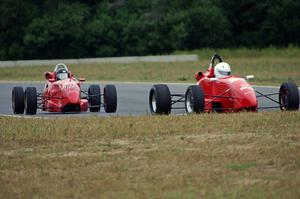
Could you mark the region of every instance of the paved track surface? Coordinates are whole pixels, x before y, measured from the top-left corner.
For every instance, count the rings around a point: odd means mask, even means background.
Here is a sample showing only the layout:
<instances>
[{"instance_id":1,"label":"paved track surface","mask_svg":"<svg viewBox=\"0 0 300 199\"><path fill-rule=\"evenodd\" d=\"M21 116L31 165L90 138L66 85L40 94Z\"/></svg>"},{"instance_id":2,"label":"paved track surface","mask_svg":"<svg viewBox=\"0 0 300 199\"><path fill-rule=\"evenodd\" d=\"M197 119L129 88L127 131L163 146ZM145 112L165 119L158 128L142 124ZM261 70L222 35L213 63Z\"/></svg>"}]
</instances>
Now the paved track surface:
<instances>
[{"instance_id":1,"label":"paved track surface","mask_svg":"<svg viewBox=\"0 0 300 199\"><path fill-rule=\"evenodd\" d=\"M145 115L149 114L149 110L148 99L149 91L153 84L151 83L114 83L117 89L118 101L118 106L116 114L108 114L111 115ZM11 100L11 91L14 86L22 86L25 90L25 87L32 86L36 87L38 92L40 92L43 90L44 84L40 83L0 83L0 115L13 115ZM59 117L64 116L86 116L95 114L99 116L105 116L109 115L105 113L102 107L100 113L92 113L88 112L84 113L68 114L58 113L60 114L43 112L39 110L38 111L36 116ZM168 84L170 89L171 93L184 93L186 89L189 84ZM278 92L279 88L273 87L261 87L254 87L259 91L265 93L271 93ZM276 106L275 103L265 98L259 98L259 106ZM180 114L185 113L184 110L172 110L172 113L176 114ZM106 83L99 82L102 92ZM267 110L261 110L264 111L277 111L280 109L269 109ZM83 88L88 88L89 83L85 83ZM277 96L272 97L276 100L278 100Z\"/></svg>"}]
</instances>

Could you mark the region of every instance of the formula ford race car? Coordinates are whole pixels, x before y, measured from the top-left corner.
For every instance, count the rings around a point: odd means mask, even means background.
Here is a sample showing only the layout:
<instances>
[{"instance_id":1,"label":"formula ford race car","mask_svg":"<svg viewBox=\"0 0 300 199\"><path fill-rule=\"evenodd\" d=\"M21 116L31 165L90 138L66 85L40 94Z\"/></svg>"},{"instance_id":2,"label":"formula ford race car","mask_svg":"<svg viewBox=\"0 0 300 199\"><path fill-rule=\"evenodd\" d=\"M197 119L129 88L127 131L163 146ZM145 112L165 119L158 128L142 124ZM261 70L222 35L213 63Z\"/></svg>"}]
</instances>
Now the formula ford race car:
<instances>
[{"instance_id":1,"label":"formula ford race car","mask_svg":"<svg viewBox=\"0 0 300 199\"><path fill-rule=\"evenodd\" d=\"M22 114L24 113L32 115L37 113L37 109L50 112L86 112L89 107L90 112L99 112L101 107L104 107L106 113L111 113L116 112L117 106L117 93L114 85L105 85L103 95L101 94L100 85L90 85L87 91L82 90L81 85L85 79L81 78L77 80L68 69L66 65L61 63L57 64L53 72L45 72L44 76L47 80L47 82L42 93L38 93L35 87L27 87L24 92L23 87L14 87L12 91L12 106L14 114ZM101 99L103 96L103 103Z\"/></svg>"},{"instance_id":2,"label":"formula ford race car","mask_svg":"<svg viewBox=\"0 0 300 199\"><path fill-rule=\"evenodd\" d=\"M291 82L283 83L278 92L274 93L264 94L258 91L254 90L250 84L246 80L255 77L252 75L247 76L246 79L231 75L231 70L229 64L225 63L219 55L215 54L212 58L208 70L204 73L200 72L196 73L195 77L197 81L197 85L189 86L184 94L171 94L168 86L163 84L155 85L150 89L149 100L150 112L153 114L169 114L172 109L185 109L187 113L218 112L223 112L256 111L260 109L280 108L282 110L299 110L299 91L297 86ZM266 107L259 107L257 98L264 97L274 102L279 105ZM173 106L175 103L184 103L184 106L179 107ZM278 95L278 101L272 98L273 95ZM220 63L213 65L216 59Z\"/></svg>"}]
</instances>

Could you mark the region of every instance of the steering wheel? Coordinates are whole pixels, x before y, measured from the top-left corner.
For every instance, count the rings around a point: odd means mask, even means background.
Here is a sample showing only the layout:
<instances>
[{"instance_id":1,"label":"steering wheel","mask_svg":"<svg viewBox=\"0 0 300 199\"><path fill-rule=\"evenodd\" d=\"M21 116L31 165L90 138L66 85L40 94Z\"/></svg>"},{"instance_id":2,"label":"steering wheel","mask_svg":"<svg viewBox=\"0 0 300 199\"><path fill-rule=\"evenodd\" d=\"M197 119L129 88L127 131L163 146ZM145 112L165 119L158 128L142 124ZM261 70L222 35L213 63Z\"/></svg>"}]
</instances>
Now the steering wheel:
<instances>
[{"instance_id":1,"label":"steering wheel","mask_svg":"<svg viewBox=\"0 0 300 199\"><path fill-rule=\"evenodd\" d=\"M223 62L223 60L220 55L219 56L216 52L211 59L210 63L211 63L212 68L214 68L214 63L216 58L219 62L217 63Z\"/></svg>"}]
</instances>

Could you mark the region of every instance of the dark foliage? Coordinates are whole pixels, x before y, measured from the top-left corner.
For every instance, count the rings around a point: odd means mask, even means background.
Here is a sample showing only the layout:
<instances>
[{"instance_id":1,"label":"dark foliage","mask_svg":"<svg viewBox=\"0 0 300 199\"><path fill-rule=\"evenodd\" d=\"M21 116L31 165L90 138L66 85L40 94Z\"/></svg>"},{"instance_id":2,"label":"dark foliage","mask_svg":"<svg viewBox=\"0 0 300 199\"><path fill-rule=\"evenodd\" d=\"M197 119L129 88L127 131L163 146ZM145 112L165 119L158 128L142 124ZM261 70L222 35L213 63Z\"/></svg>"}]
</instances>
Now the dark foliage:
<instances>
[{"instance_id":1,"label":"dark foliage","mask_svg":"<svg viewBox=\"0 0 300 199\"><path fill-rule=\"evenodd\" d=\"M86 57L129 56L170 53L176 50L189 50L207 47L213 48L232 47L249 47L286 46L290 44L299 45L300 41L298 34L300 30L300 2L291 0L264 0L260 1L250 0L239 1L235 0L230 1L222 0L192 0L188 1L176 0L155 0L151 1L137 0L51 0L1 0L0 7L0 60L19 59L75 58Z\"/></svg>"}]
</instances>

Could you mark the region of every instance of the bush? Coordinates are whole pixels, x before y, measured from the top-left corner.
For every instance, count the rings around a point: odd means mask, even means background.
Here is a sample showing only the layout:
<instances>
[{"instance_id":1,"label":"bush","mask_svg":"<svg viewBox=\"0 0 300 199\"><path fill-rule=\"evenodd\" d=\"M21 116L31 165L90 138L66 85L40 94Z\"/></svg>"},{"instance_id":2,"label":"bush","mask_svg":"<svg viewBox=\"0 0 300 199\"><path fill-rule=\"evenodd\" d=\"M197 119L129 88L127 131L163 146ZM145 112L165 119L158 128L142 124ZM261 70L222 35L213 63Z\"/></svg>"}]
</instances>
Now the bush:
<instances>
[{"instance_id":1,"label":"bush","mask_svg":"<svg viewBox=\"0 0 300 199\"><path fill-rule=\"evenodd\" d=\"M187 30L188 34L185 43L187 49L195 49L207 47L215 48L218 47L224 47L228 46L231 38L231 35L229 23L225 16L222 13L220 9L212 5L208 4L206 5L202 5L191 9L187 14L188 15L187 22Z\"/></svg>"},{"instance_id":2,"label":"bush","mask_svg":"<svg viewBox=\"0 0 300 199\"><path fill-rule=\"evenodd\" d=\"M89 8L83 4L79 3L74 3L70 4L64 3L58 3L57 7L50 10L40 18L35 18L26 29L26 34L24 38L24 42L26 50L26 57L34 59L35 58L72 58L84 56L88 54L85 52L84 45L85 25L86 19L89 15Z\"/></svg>"},{"instance_id":3,"label":"bush","mask_svg":"<svg viewBox=\"0 0 300 199\"><path fill-rule=\"evenodd\" d=\"M300 27L300 1L287 0L283 1L276 0L278 1L273 2L273 6L269 9L267 17L263 25L262 31L265 36L265 45L270 45L275 44L279 46L283 46L285 47L291 44L300 45L300 39L299 35Z\"/></svg>"},{"instance_id":4,"label":"bush","mask_svg":"<svg viewBox=\"0 0 300 199\"><path fill-rule=\"evenodd\" d=\"M25 34L25 29L32 19L38 15L38 11L37 7L29 2L21 0L13 0L15 1L7 0L1 0L0 7L0 50L0 60L21 59L24 57L24 47L23 38Z\"/></svg>"},{"instance_id":5,"label":"bush","mask_svg":"<svg viewBox=\"0 0 300 199\"><path fill-rule=\"evenodd\" d=\"M289 0L262 1L250 0L241 1L237 0L191 0L187 1L177 0L155 0L151 1L135 0L104 0L100 1L92 0L53 0L49 1L29 0L1 0L0 9L0 60L13 59L70 58L88 57L129 56L157 54L165 54L180 50L190 50L202 48L215 48L238 47L258 48L271 46L278 47L293 45L300 45L300 38L298 34L300 30L300 2Z\"/></svg>"}]
</instances>

